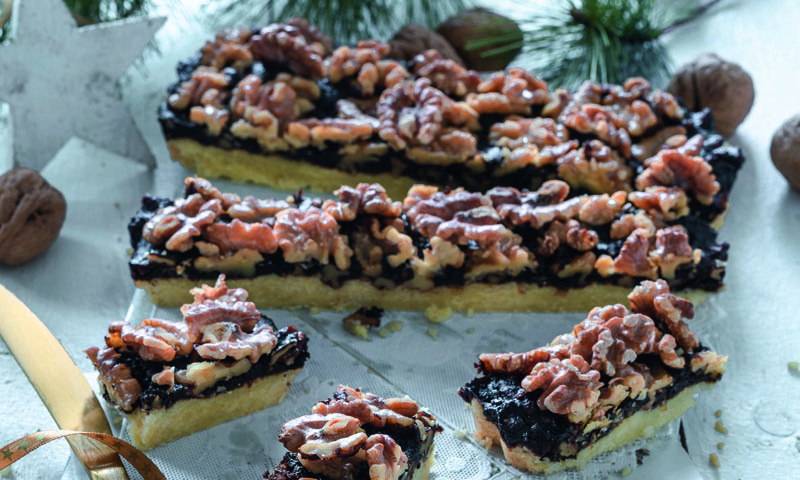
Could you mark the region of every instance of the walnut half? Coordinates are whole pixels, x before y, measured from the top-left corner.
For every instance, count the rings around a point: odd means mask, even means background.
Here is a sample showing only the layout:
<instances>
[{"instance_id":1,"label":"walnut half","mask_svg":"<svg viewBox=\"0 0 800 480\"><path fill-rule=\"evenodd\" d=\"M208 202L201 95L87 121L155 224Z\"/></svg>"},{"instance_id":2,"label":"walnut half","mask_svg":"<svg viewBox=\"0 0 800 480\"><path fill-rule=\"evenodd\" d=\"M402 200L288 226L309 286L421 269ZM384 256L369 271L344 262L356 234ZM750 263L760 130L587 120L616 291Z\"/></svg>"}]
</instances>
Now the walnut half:
<instances>
[{"instance_id":1,"label":"walnut half","mask_svg":"<svg viewBox=\"0 0 800 480\"><path fill-rule=\"evenodd\" d=\"M9 171L0 177L0 263L8 265L19 265L27 262L41 254L56 240L66 215L66 203L62 194L48 183L40 174L32 170L20 168Z\"/></svg>"}]
</instances>

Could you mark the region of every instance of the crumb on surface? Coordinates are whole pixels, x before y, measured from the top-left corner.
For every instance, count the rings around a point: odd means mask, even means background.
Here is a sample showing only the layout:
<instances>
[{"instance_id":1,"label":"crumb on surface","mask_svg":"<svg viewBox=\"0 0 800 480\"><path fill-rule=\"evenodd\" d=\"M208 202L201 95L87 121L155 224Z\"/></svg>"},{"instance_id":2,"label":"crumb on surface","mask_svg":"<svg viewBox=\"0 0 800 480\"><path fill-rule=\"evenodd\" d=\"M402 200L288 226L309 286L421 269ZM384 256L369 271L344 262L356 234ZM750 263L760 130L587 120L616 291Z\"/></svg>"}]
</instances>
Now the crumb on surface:
<instances>
[{"instance_id":1,"label":"crumb on surface","mask_svg":"<svg viewBox=\"0 0 800 480\"><path fill-rule=\"evenodd\" d=\"M800 362L796 361L791 361L787 363L787 365L788 369L793 372L797 372L800 368Z\"/></svg>"},{"instance_id":2,"label":"crumb on surface","mask_svg":"<svg viewBox=\"0 0 800 480\"><path fill-rule=\"evenodd\" d=\"M717 445L717 448L720 450L722 450L724 446L724 443L723 442L719 442Z\"/></svg>"},{"instance_id":3,"label":"crumb on surface","mask_svg":"<svg viewBox=\"0 0 800 480\"><path fill-rule=\"evenodd\" d=\"M725 434L729 433L728 432L727 428L723 425L721 421L717 421L716 423L715 421L715 430L716 430L721 433Z\"/></svg>"},{"instance_id":4,"label":"crumb on surface","mask_svg":"<svg viewBox=\"0 0 800 480\"><path fill-rule=\"evenodd\" d=\"M427 319L431 322L436 323L442 323L452 317L452 309L449 307L439 307L434 305L430 305L425 311L425 315Z\"/></svg>"},{"instance_id":5,"label":"crumb on surface","mask_svg":"<svg viewBox=\"0 0 800 480\"><path fill-rule=\"evenodd\" d=\"M468 328L466 331L467 334L473 334L475 332L475 328Z\"/></svg>"},{"instance_id":6,"label":"crumb on surface","mask_svg":"<svg viewBox=\"0 0 800 480\"><path fill-rule=\"evenodd\" d=\"M309 310L312 315L318 314L322 311L321 308L317 307L311 307L310 310Z\"/></svg>"},{"instance_id":7,"label":"crumb on surface","mask_svg":"<svg viewBox=\"0 0 800 480\"><path fill-rule=\"evenodd\" d=\"M625 466L620 473L621 478L622 477L626 477L628 476L632 473L633 469L629 466Z\"/></svg>"},{"instance_id":8,"label":"crumb on surface","mask_svg":"<svg viewBox=\"0 0 800 480\"><path fill-rule=\"evenodd\" d=\"M426 332L433 340L437 340L438 332L438 330L434 328L428 328Z\"/></svg>"},{"instance_id":9,"label":"crumb on surface","mask_svg":"<svg viewBox=\"0 0 800 480\"><path fill-rule=\"evenodd\" d=\"M473 308L468 308L466 312L467 317L471 318L474 315L475 311Z\"/></svg>"},{"instance_id":10,"label":"crumb on surface","mask_svg":"<svg viewBox=\"0 0 800 480\"><path fill-rule=\"evenodd\" d=\"M710 465L714 468L718 468L720 467L720 463L719 459L715 453L711 453L709 456L709 461Z\"/></svg>"},{"instance_id":11,"label":"crumb on surface","mask_svg":"<svg viewBox=\"0 0 800 480\"><path fill-rule=\"evenodd\" d=\"M714 415L716 416L714 417L720 418L722 414L722 410L720 409L721 410L716 410Z\"/></svg>"},{"instance_id":12,"label":"crumb on surface","mask_svg":"<svg viewBox=\"0 0 800 480\"><path fill-rule=\"evenodd\" d=\"M368 333L369 327L356 321L346 320L343 323L345 330L352 335L358 337L365 339L369 339Z\"/></svg>"},{"instance_id":13,"label":"crumb on surface","mask_svg":"<svg viewBox=\"0 0 800 480\"><path fill-rule=\"evenodd\" d=\"M454 429L453 432L453 437L454 437L459 440L465 440L467 439L467 435L462 431L458 429Z\"/></svg>"}]
</instances>

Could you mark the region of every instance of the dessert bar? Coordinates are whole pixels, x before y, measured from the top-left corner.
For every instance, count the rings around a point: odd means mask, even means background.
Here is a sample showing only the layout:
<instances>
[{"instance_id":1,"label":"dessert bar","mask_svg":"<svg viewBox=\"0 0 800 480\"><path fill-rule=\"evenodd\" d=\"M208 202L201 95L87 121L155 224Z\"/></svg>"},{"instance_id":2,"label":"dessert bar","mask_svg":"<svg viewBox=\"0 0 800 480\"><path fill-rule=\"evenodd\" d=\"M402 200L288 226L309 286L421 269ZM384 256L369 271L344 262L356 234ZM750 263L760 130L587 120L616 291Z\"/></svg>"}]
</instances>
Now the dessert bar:
<instances>
[{"instance_id":1,"label":"dessert bar","mask_svg":"<svg viewBox=\"0 0 800 480\"><path fill-rule=\"evenodd\" d=\"M687 192L675 187L655 187L642 192L574 195L566 181L550 180L534 191L497 186L485 193L418 185L411 188L402 202L392 200L379 184L340 187L337 200L310 199L299 194L285 199L259 199L222 193L204 179L187 178L184 198L175 199L146 197L129 225L133 251L129 265L136 285L147 290L155 304L174 307L188 300L187 290L224 272L232 285L248 289L252 300L261 308L311 307L344 310L369 306L387 309L424 310L432 307L465 311L587 310L597 304L620 302L641 279L666 279L672 288L697 297L722 287L728 244L718 242L710 224L689 212ZM684 155L678 150L663 150L664 158Z\"/></svg>"},{"instance_id":2,"label":"dessert bar","mask_svg":"<svg viewBox=\"0 0 800 480\"><path fill-rule=\"evenodd\" d=\"M114 322L109 326L104 348L92 347L85 351L99 373L98 379L105 399L119 409L128 422L132 443L145 450L230 420L250 414L281 402L294 377L303 367L308 357L306 335L290 326L278 329L247 300L247 292L239 288L227 288L224 276L220 276L214 288L207 285L191 290L195 301L182 307L184 322L178 322L149 318L136 327L126 322Z\"/></svg>"},{"instance_id":3,"label":"dessert bar","mask_svg":"<svg viewBox=\"0 0 800 480\"><path fill-rule=\"evenodd\" d=\"M631 78L622 85L584 83L577 91L553 90L531 73L519 68L495 72L485 78L432 50L424 51L409 62L388 58L389 45L372 39L333 49L333 42L307 21L297 18L263 28L227 30L205 44L196 57L178 65L178 81L171 86L158 114L172 157L207 178L219 177L264 184L283 190L309 189L326 192L357 183L381 183L391 197L401 198L416 183L484 192L497 186L536 190L547 180L560 179L568 183L574 193L611 194L617 191L644 191L653 186L679 187L687 192L687 208L697 217L719 226L728 205L728 194L743 159L739 149L729 146L716 132L710 111L691 112L669 93L652 88L644 78ZM658 156L659 149L682 149L684 155Z\"/></svg>"},{"instance_id":4,"label":"dessert bar","mask_svg":"<svg viewBox=\"0 0 800 480\"><path fill-rule=\"evenodd\" d=\"M476 367L481 374L459 390L460 397L471 406L475 421L475 438L488 449L499 444L507 461L517 468L537 473L552 473L565 469L580 469L593 457L650 434L659 427L677 418L694 405L693 395L701 388L707 388L721 379L727 357L719 355L699 342L683 319L694 317L692 303L671 293L666 281L643 281L629 296L631 311L621 304L594 308L585 320L574 327L571 333L559 336L550 345L522 353L482 354Z\"/></svg>"},{"instance_id":5,"label":"dessert bar","mask_svg":"<svg viewBox=\"0 0 800 480\"><path fill-rule=\"evenodd\" d=\"M275 469L263 476L268 480L426 480L434 461L434 437L442 430L434 416L408 397L386 399L345 386L340 386L330 399L317 403L312 409L312 414L293 419L282 426L279 441L289 450Z\"/></svg>"}]
</instances>

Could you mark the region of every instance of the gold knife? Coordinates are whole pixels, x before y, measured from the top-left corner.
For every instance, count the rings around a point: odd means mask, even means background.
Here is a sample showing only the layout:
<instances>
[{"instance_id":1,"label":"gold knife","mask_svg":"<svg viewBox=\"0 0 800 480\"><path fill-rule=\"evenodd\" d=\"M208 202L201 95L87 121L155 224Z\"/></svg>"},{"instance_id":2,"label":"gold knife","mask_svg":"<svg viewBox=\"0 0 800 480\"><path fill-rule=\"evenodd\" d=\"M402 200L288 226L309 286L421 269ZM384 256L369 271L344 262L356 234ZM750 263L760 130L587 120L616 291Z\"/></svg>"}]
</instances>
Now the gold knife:
<instances>
[{"instance_id":1,"label":"gold knife","mask_svg":"<svg viewBox=\"0 0 800 480\"><path fill-rule=\"evenodd\" d=\"M17 297L0 284L0 336L6 344L60 428L68 430L104 433L113 435L104 413L93 391L84 376L49 329ZM128 480L127 475L119 455L109 448L84 436L77 435L66 438L82 464L92 480Z\"/></svg>"}]
</instances>

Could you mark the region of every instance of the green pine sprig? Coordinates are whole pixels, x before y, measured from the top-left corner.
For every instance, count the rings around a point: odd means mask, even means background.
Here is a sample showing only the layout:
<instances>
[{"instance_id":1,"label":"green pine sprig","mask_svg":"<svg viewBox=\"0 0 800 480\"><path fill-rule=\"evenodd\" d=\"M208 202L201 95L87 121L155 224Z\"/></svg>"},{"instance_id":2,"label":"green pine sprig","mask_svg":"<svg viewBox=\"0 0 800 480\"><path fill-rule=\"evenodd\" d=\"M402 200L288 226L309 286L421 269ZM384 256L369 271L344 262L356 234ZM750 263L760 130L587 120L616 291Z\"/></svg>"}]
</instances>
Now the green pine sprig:
<instances>
[{"instance_id":1,"label":"green pine sprig","mask_svg":"<svg viewBox=\"0 0 800 480\"><path fill-rule=\"evenodd\" d=\"M507 51L521 48L522 52L517 58L520 64L529 68L554 87L574 89L587 79L603 83L620 83L633 76L643 76L657 86L665 86L669 79L671 60L660 38L664 34L696 18L721 0L711 0L697 7L689 7L687 0L668 2L657 0L554 0L548 8L537 11L531 19L520 23L524 33L522 39L515 40L499 36L468 42L467 48L495 47L484 52L484 56L496 55Z\"/></svg>"},{"instance_id":2,"label":"green pine sprig","mask_svg":"<svg viewBox=\"0 0 800 480\"><path fill-rule=\"evenodd\" d=\"M387 40L400 28L409 23L415 23L434 29L441 21L463 9L469 4L471 0L270 0L265 0L255 7L250 3L233 0L224 0L206 6L208 16L216 19L216 26L221 28L233 25L248 25L260 26L294 17L305 18L339 43L351 43L370 38Z\"/></svg>"}]
</instances>

